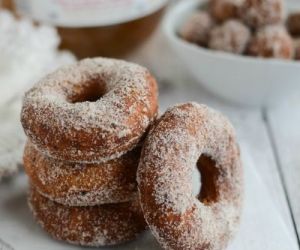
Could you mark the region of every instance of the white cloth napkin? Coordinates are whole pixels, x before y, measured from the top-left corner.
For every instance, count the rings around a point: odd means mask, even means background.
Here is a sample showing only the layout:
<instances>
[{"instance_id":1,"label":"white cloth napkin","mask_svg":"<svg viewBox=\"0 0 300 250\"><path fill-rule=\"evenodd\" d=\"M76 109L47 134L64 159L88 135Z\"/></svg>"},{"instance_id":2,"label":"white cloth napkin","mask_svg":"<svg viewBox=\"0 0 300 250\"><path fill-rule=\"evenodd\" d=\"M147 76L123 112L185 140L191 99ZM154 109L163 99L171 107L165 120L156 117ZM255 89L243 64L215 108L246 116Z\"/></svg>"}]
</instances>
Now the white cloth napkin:
<instances>
[{"instance_id":1,"label":"white cloth napkin","mask_svg":"<svg viewBox=\"0 0 300 250\"><path fill-rule=\"evenodd\" d=\"M44 25L34 25L30 20L23 18L16 19L10 12L0 9L0 78L0 90L1 96L0 101L0 105L4 105L15 96L16 92L22 92L27 88L29 83L33 84L38 79L47 72L48 72L62 64L74 61L74 56L70 53L65 51L63 52L57 50L60 42L59 36L55 28Z\"/></svg>"},{"instance_id":2,"label":"white cloth napkin","mask_svg":"<svg viewBox=\"0 0 300 250\"><path fill-rule=\"evenodd\" d=\"M17 172L22 156L22 152L25 139L20 123L21 98L25 90L35 83L40 77L62 65L70 63L75 61L75 57L69 52L58 51L58 47L60 39L55 28L43 25L36 26L30 20L24 19L16 19L8 11L0 10L0 104L0 122L1 126L0 135L0 178L12 175Z\"/></svg>"},{"instance_id":3,"label":"white cloth napkin","mask_svg":"<svg viewBox=\"0 0 300 250\"><path fill-rule=\"evenodd\" d=\"M21 165L23 149L25 141L25 136L21 127L20 120L20 116L21 100L19 100L14 102L9 105L0 108L0 122L1 126L0 133L0 182L3 177L11 176L16 173Z\"/></svg>"}]
</instances>

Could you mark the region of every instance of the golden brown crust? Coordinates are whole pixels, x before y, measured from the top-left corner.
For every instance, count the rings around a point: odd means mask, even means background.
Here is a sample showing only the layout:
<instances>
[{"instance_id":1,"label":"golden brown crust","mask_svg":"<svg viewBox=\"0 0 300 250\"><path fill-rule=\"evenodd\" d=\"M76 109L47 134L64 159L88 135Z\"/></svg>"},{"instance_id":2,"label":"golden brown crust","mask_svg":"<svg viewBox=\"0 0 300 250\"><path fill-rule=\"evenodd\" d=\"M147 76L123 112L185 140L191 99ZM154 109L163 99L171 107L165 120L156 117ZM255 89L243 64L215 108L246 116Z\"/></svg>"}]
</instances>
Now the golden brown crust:
<instances>
[{"instance_id":1,"label":"golden brown crust","mask_svg":"<svg viewBox=\"0 0 300 250\"><path fill-rule=\"evenodd\" d=\"M133 149L140 140L149 126L156 116L158 107L157 100L157 83L148 70L138 65L119 60L102 58L95 58L82 60L76 64L62 68L47 76L26 93L22 107L21 120L25 133L34 144L47 155L67 161L82 162L104 162L116 158Z\"/></svg>"},{"instance_id":2,"label":"golden brown crust","mask_svg":"<svg viewBox=\"0 0 300 250\"><path fill-rule=\"evenodd\" d=\"M149 133L145 141L137 174L138 185L141 204L145 218L153 234L165 249L184 250L216 250L225 249L229 241L237 230L241 213L243 190L243 178L238 145L235 138L234 129L226 118L217 112L205 106L194 103L186 103L171 108L158 120ZM201 172L202 184L200 194L196 198L192 191L192 172L196 165Z\"/></svg>"},{"instance_id":3,"label":"golden brown crust","mask_svg":"<svg viewBox=\"0 0 300 250\"><path fill-rule=\"evenodd\" d=\"M34 216L40 225L55 239L66 241L73 244L85 246L104 246L120 244L134 239L142 232L146 229L146 225L139 203L137 199L131 202L115 204L108 204L99 206L85 207L70 207L59 204L47 199L41 195L33 188L31 187L28 202Z\"/></svg>"},{"instance_id":4,"label":"golden brown crust","mask_svg":"<svg viewBox=\"0 0 300 250\"><path fill-rule=\"evenodd\" d=\"M135 197L137 192L136 177L136 172L139 160L140 152L139 148L129 152L117 159L109 161L105 163L93 164L87 164L73 163L61 161L48 157L39 152L29 141L25 146L24 155L24 168L31 182L38 190L42 194L50 199L62 204L73 206L90 206L110 203L114 203L130 201Z\"/></svg>"}]
</instances>

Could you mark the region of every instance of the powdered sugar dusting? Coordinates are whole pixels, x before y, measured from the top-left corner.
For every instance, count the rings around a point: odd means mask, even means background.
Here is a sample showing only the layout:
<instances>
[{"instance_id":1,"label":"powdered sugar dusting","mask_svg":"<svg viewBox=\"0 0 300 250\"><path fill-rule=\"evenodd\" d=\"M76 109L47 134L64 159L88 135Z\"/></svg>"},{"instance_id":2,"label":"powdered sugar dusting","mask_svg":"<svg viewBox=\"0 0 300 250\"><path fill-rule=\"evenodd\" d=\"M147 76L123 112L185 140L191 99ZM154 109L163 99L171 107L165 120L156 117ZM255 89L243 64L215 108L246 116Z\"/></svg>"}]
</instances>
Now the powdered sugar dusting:
<instances>
[{"instance_id":1,"label":"powdered sugar dusting","mask_svg":"<svg viewBox=\"0 0 300 250\"><path fill-rule=\"evenodd\" d=\"M117 204L118 205L111 204L99 206L87 207L70 207L64 206L47 199L39 194L32 188L29 195L29 205L34 216L42 227L52 236L57 239L66 241L73 244L85 246L104 246L120 244L133 239L147 228L143 217L137 198L132 202Z\"/></svg>"},{"instance_id":2,"label":"powdered sugar dusting","mask_svg":"<svg viewBox=\"0 0 300 250\"><path fill-rule=\"evenodd\" d=\"M234 131L229 121L217 112L212 110L205 106L194 103L188 103L173 107L162 116L149 133L144 146L138 170L138 183L141 202L145 217L152 231L164 248L169 249L198 249L219 250L225 247L234 234L237 228L241 211L242 195L242 170L239 155L239 151L235 139ZM209 203L202 203L192 195L192 170L202 154L210 156L215 162L219 172L216 181L216 186L218 190L218 197L216 201Z\"/></svg>"},{"instance_id":3,"label":"powdered sugar dusting","mask_svg":"<svg viewBox=\"0 0 300 250\"><path fill-rule=\"evenodd\" d=\"M157 109L157 89L155 81L146 69L138 65L115 59L97 58L93 59L85 59L74 65L62 68L42 79L37 85L25 94L22 114L22 123L28 137L45 153L54 157L69 160L91 162L107 161L123 154L134 147L156 115ZM102 97L94 102L86 101L73 103L75 98L96 83L103 93Z\"/></svg>"}]
</instances>

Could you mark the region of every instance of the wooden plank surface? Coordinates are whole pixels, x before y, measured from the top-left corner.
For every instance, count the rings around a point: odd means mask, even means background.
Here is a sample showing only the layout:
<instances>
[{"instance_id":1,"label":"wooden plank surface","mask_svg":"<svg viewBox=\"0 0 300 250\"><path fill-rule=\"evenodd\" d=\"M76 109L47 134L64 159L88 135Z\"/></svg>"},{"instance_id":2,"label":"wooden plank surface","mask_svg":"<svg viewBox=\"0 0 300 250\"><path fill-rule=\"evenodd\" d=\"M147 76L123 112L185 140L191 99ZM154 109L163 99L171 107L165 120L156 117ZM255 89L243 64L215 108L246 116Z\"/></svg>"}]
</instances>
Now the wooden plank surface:
<instances>
[{"instance_id":1,"label":"wooden plank surface","mask_svg":"<svg viewBox=\"0 0 300 250\"><path fill-rule=\"evenodd\" d=\"M289 98L287 102L278 107L267 110L267 118L274 144L274 150L278 158L278 163L282 176L283 182L286 188L287 195L297 229L298 233L298 239L299 241L300 229L300 94L296 94Z\"/></svg>"}]
</instances>

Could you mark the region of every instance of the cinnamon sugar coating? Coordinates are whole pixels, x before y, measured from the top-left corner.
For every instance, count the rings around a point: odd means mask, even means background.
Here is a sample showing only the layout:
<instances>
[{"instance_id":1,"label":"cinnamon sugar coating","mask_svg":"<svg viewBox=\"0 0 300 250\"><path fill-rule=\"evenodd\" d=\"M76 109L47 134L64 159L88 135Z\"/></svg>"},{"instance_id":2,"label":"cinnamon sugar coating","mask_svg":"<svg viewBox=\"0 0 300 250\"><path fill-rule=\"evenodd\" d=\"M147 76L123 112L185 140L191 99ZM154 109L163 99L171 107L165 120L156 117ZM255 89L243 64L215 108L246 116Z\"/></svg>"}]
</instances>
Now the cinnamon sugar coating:
<instances>
[{"instance_id":1,"label":"cinnamon sugar coating","mask_svg":"<svg viewBox=\"0 0 300 250\"><path fill-rule=\"evenodd\" d=\"M62 204L72 206L91 206L110 203L126 202L131 200L137 196L136 171L138 166L140 153L140 149L138 148L125 154L119 158L103 163L97 163L86 164L66 162L54 159L42 154L28 141L24 151L24 168L31 182L39 192L48 198Z\"/></svg>"},{"instance_id":2,"label":"cinnamon sugar coating","mask_svg":"<svg viewBox=\"0 0 300 250\"><path fill-rule=\"evenodd\" d=\"M259 57L270 58L292 59L294 56L294 46L293 41L291 37L286 30L284 26L280 25L270 25L262 28L258 30L256 34L252 39L249 45L248 54Z\"/></svg>"},{"instance_id":3,"label":"cinnamon sugar coating","mask_svg":"<svg viewBox=\"0 0 300 250\"><path fill-rule=\"evenodd\" d=\"M186 103L170 108L157 122L151 130L145 142L138 170L138 185L141 203L145 218L153 234L165 249L216 250L225 249L229 241L233 236L238 227L241 213L243 186L242 168L240 160L239 151L233 128L227 119L217 112L205 106L194 103ZM199 196L195 197L192 191L192 172L196 165L200 171L202 184Z\"/></svg>"},{"instance_id":4,"label":"cinnamon sugar coating","mask_svg":"<svg viewBox=\"0 0 300 250\"><path fill-rule=\"evenodd\" d=\"M274 24L282 22L284 18L284 4L283 0L245 0L243 5L241 9L240 10L240 16L243 21L249 26L255 29L259 28L266 25Z\"/></svg>"},{"instance_id":5,"label":"cinnamon sugar coating","mask_svg":"<svg viewBox=\"0 0 300 250\"><path fill-rule=\"evenodd\" d=\"M145 67L119 60L102 58L84 59L73 65L64 67L45 77L26 93L24 98L21 116L21 121L26 134L30 140L34 144L44 153L58 159L76 162L104 162L119 157L133 148L141 139L151 122L155 119L158 107L157 102L157 83Z\"/></svg>"},{"instance_id":6,"label":"cinnamon sugar coating","mask_svg":"<svg viewBox=\"0 0 300 250\"><path fill-rule=\"evenodd\" d=\"M106 246L120 244L134 239L142 232L146 229L146 224L137 198L133 201L124 203L114 204L108 204L99 206L83 207L69 207L54 202L42 196L33 188L31 188L28 200L31 209L34 216L40 225L55 239L66 241L72 244L87 246Z\"/></svg>"}]
</instances>

